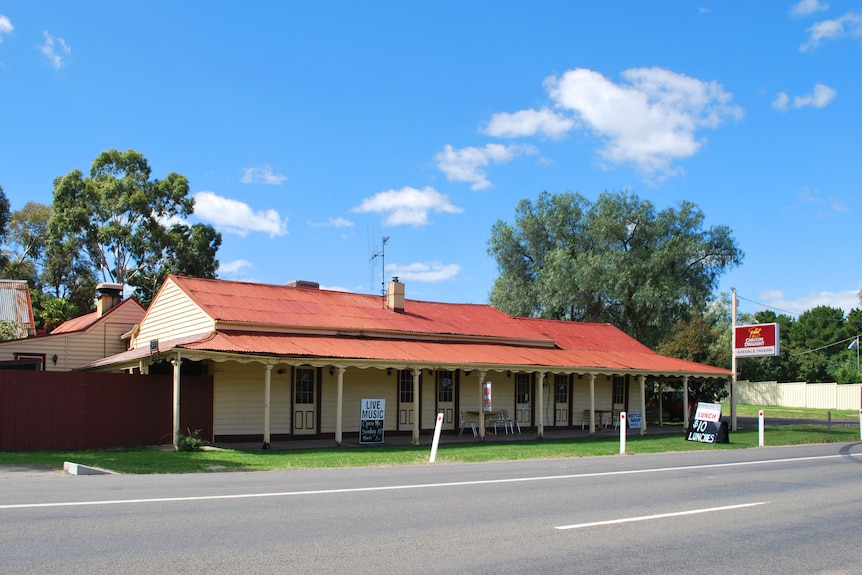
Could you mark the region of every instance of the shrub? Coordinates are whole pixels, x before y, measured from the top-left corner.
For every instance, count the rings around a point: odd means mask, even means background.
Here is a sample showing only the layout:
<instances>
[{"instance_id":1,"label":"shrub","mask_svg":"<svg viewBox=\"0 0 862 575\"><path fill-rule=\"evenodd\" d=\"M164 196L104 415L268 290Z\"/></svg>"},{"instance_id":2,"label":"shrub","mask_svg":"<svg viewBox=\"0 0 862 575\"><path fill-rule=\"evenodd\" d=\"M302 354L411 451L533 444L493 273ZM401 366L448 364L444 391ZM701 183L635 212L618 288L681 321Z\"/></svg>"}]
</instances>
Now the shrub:
<instances>
[{"instance_id":1,"label":"shrub","mask_svg":"<svg viewBox=\"0 0 862 575\"><path fill-rule=\"evenodd\" d=\"M199 437L200 430L190 431L188 429L186 435L179 431L177 439L177 450L186 452L191 451L199 451L204 444L204 440Z\"/></svg>"}]
</instances>

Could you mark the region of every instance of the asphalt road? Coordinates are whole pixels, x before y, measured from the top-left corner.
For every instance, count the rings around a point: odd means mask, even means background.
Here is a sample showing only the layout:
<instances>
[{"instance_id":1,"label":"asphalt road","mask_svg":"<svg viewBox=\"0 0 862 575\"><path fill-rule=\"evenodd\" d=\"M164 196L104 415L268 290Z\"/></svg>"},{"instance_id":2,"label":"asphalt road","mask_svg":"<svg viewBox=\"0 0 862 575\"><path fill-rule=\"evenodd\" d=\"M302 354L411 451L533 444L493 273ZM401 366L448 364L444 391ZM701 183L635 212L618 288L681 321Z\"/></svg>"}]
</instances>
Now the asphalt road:
<instances>
[{"instance_id":1,"label":"asphalt road","mask_svg":"<svg viewBox=\"0 0 862 575\"><path fill-rule=\"evenodd\" d=\"M434 464L400 467L146 476L70 476L48 473L0 477L0 573L245 573L429 574L712 573L854 574L862 572L862 488L862 443L475 464Z\"/></svg>"}]
</instances>

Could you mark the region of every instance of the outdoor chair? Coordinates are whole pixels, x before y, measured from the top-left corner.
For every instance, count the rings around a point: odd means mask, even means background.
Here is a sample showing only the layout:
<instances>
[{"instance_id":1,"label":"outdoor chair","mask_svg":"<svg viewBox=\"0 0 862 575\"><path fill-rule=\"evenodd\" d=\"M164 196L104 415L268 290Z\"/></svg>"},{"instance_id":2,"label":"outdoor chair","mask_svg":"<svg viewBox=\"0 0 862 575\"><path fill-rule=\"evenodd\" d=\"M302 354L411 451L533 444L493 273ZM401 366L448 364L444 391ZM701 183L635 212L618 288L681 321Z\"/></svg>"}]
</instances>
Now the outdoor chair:
<instances>
[{"instance_id":1,"label":"outdoor chair","mask_svg":"<svg viewBox=\"0 0 862 575\"><path fill-rule=\"evenodd\" d=\"M502 410L502 420L504 420L514 435L515 428L517 428L518 433L521 433L520 425L517 419L511 417L508 410Z\"/></svg>"},{"instance_id":2,"label":"outdoor chair","mask_svg":"<svg viewBox=\"0 0 862 575\"><path fill-rule=\"evenodd\" d=\"M502 426L505 434L509 434L509 424L506 418L506 410L500 412L500 415L491 419L489 423L493 426L495 435L497 434L497 430L498 424Z\"/></svg>"},{"instance_id":3,"label":"outdoor chair","mask_svg":"<svg viewBox=\"0 0 862 575\"><path fill-rule=\"evenodd\" d=\"M470 421L472 422L466 423L463 412L459 412L460 418L460 422L459 437L463 434L464 428L468 425L471 427L474 438L478 436L475 422Z\"/></svg>"}]
</instances>

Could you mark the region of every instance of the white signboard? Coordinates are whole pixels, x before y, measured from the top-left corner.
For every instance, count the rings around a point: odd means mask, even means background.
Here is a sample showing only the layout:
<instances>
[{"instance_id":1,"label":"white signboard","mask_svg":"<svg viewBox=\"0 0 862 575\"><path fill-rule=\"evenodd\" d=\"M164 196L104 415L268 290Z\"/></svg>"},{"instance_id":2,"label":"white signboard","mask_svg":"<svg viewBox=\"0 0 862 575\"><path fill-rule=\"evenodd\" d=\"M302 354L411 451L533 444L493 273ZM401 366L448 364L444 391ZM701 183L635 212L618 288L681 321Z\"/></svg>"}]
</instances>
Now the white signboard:
<instances>
[{"instance_id":1,"label":"white signboard","mask_svg":"<svg viewBox=\"0 0 862 575\"><path fill-rule=\"evenodd\" d=\"M722 408L721 404L715 403L711 403L699 402L694 417L696 420L705 421L713 423L720 421Z\"/></svg>"},{"instance_id":2,"label":"white signboard","mask_svg":"<svg viewBox=\"0 0 862 575\"><path fill-rule=\"evenodd\" d=\"M382 444L384 435L385 411L385 399L362 399L361 403L359 440L361 444Z\"/></svg>"},{"instance_id":3,"label":"white signboard","mask_svg":"<svg viewBox=\"0 0 862 575\"><path fill-rule=\"evenodd\" d=\"M642 425L641 413L637 412L632 412L627 415L629 429L641 429Z\"/></svg>"}]
</instances>

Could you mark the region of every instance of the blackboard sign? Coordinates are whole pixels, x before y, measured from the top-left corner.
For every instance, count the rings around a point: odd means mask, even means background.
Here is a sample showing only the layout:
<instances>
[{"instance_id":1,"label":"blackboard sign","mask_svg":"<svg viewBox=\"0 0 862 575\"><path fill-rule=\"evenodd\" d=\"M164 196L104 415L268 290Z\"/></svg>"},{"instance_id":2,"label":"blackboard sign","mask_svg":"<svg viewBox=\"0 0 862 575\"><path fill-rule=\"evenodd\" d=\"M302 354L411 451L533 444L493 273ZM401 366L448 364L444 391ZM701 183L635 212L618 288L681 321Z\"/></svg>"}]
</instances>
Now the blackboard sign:
<instances>
[{"instance_id":1,"label":"blackboard sign","mask_svg":"<svg viewBox=\"0 0 862 575\"><path fill-rule=\"evenodd\" d=\"M385 399L362 399L361 403L359 439L361 444L382 444L384 437L385 409Z\"/></svg>"},{"instance_id":2,"label":"blackboard sign","mask_svg":"<svg viewBox=\"0 0 862 575\"><path fill-rule=\"evenodd\" d=\"M695 415L689 425L685 440L706 443L729 443L729 437L726 422L721 422L721 404L699 402Z\"/></svg>"}]
</instances>

